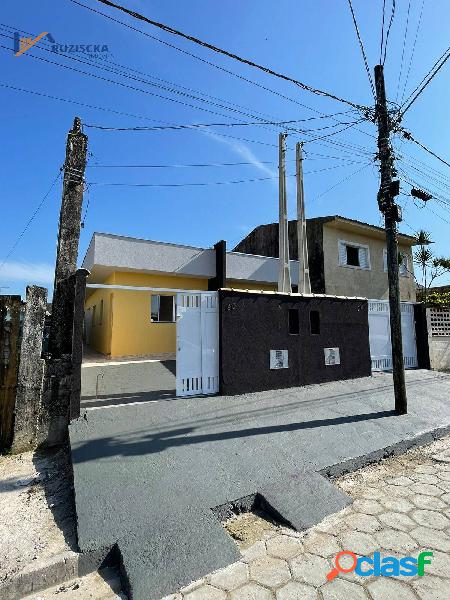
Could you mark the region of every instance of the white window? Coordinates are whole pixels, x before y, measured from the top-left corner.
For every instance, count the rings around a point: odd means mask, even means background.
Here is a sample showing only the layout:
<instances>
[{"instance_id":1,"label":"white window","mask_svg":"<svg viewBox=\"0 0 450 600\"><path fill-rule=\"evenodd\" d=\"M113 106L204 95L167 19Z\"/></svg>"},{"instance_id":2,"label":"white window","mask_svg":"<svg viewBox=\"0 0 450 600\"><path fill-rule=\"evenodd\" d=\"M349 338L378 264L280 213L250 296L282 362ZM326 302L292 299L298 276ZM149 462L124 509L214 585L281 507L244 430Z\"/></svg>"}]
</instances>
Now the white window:
<instances>
[{"instance_id":1,"label":"white window","mask_svg":"<svg viewBox=\"0 0 450 600\"><path fill-rule=\"evenodd\" d=\"M175 322L175 297L166 295L151 295L151 322Z\"/></svg>"},{"instance_id":2,"label":"white window","mask_svg":"<svg viewBox=\"0 0 450 600\"><path fill-rule=\"evenodd\" d=\"M342 266L358 269L363 269L370 270L370 255L368 246L356 243L339 240L338 246L339 254L339 265Z\"/></svg>"},{"instance_id":3,"label":"white window","mask_svg":"<svg viewBox=\"0 0 450 600\"><path fill-rule=\"evenodd\" d=\"M401 276L408 277L410 271L409 267L408 254L401 252L399 255L399 273ZM387 271L387 251L385 248L383 251L383 268L386 273Z\"/></svg>"}]
</instances>

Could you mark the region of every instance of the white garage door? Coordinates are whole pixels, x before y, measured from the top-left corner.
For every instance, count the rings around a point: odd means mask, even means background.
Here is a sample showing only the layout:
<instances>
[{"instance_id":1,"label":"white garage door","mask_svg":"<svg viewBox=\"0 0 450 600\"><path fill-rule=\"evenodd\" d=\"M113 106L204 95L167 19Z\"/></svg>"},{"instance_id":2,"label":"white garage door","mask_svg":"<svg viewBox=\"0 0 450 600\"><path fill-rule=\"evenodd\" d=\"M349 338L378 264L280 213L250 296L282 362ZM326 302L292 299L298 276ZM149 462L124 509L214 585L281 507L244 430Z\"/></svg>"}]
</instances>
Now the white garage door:
<instances>
[{"instance_id":1,"label":"white garage door","mask_svg":"<svg viewBox=\"0 0 450 600\"><path fill-rule=\"evenodd\" d=\"M372 365L372 371L380 371L392 369L392 358L390 328L389 309L389 302L380 300L369 300L369 336ZM414 307L413 303L401 302L401 319L404 363L405 368L417 368L417 354L415 330Z\"/></svg>"}]
</instances>

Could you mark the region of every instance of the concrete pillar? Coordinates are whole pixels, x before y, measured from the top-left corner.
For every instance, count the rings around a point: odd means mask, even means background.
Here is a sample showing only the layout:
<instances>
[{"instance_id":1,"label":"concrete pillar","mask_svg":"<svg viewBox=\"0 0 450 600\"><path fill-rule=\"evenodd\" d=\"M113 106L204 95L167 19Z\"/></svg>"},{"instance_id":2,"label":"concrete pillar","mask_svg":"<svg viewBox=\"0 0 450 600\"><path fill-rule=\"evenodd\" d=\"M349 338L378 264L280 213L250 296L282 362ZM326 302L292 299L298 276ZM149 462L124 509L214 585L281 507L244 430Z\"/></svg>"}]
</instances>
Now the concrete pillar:
<instances>
[{"instance_id":1,"label":"concrete pillar","mask_svg":"<svg viewBox=\"0 0 450 600\"><path fill-rule=\"evenodd\" d=\"M13 438L14 407L19 359L20 337L20 325L21 297L16 295L4 295L0 297L0 450L9 449Z\"/></svg>"},{"instance_id":2,"label":"concrete pillar","mask_svg":"<svg viewBox=\"0 0 450 600\"><path fill-rule=\"evenodd\" d=\"M67 279L62 281L60 289L64 289L66 304L64 311L67 320L59 326L61 331L64 327L65 335L63 348L65 352L57 356L51 355L46 362L38 436L39 446L53 446L66 443L68 435L68 425L70 420L80 415L81 370L83 337L84 301L86 278L89 273L86 269L81 269Z\"/></svg>"},{"instance_id":3,"label":"concrete pillar","mask_svg":"<svg viewBox=\"0 0 450 600\"><path fill-rule=\"evenodd\" d=\"M41 359L44 326L47 303L47 289L36 286L28 286L26 292L26 307L24 316L17 384L15 407L14 432L12 451L16 453L34 449L37 444L37 436L45 360Z\"/></svg>"},{"instance_id":4,"label":"concrete pillar","mask_svg":"<svg viewBox=\"0 0 450 600\"><path fill-rule=\"evenodd\" d=\"M221 240L214 245L215 257L215 265L216 273L215 277L208 280L208 291L215 291L226 286L227 275L226 270L226 241Z\"/></svg>"}]
</instances>

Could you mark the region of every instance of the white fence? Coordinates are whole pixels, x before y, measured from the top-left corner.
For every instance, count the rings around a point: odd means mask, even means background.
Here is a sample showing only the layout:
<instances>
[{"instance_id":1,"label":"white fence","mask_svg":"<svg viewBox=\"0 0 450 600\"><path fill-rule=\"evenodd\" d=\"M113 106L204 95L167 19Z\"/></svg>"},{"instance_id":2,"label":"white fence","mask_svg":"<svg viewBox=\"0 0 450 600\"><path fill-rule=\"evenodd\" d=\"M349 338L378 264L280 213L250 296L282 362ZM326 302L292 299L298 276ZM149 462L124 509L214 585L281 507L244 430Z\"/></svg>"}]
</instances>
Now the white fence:
<instances>
[{"instance_id":1,"label":"white fence","mask_svg":"<svg viewBox=\"0 0 450 600\"><path fill-rule=\"evenodd\" d=\"M428 344L429 348L430 366L432 369L450 371L450 310L447 308L436 308L427 308Z\"/></svg>"},{"instance_id":2,"label":"white fence","mask_svg":"<svg viewBox=\"0 0 450 600\"><path fill-rule=\"evenodd\" d=\"M368 300L369 322L369 337L372 367L372 371L382 371L392 369L392 350L391 343L389 302L382 300ZM401 321L404 362L405 368L416 368L418 364L417 357L417 351L415 330L414 303L401 302Z\"/></svg>"}]
</instances>

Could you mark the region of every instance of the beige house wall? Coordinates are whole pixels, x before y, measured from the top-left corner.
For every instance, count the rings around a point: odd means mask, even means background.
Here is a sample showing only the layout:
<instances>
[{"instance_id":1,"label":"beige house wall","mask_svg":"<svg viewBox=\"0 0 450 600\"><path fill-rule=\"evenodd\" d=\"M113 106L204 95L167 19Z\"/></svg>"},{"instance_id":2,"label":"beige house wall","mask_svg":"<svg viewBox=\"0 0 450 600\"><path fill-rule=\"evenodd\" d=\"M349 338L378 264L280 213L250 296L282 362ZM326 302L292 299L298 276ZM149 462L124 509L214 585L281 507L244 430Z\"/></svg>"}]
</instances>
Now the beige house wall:
<instances>
[{"instance_id":1,"label":"beige house wall","mask_svg":"<svg viewBox=\"0 0 450 600\"><path fill-rule=\"evenodd\" d=\"M377 299L388 299L388 279L387 274L384 270L383 251L386 247L386 241L380 237L369 237L367 230L359 233L357 229L353 231L349 227L342 229L325 224L323 228L323 241L325 288L325 293L333 295L360 296ZM339 265L339 240L365 245L369 247L370 269L364 269ZM416 301L416 296L414 279L411 273L406 276L400 275L400 287L401 301ZM413 266L411 246L399 243L399 251L406 254L408 258L408 270L413 272Z\"/></svg>"}]
</instances>

